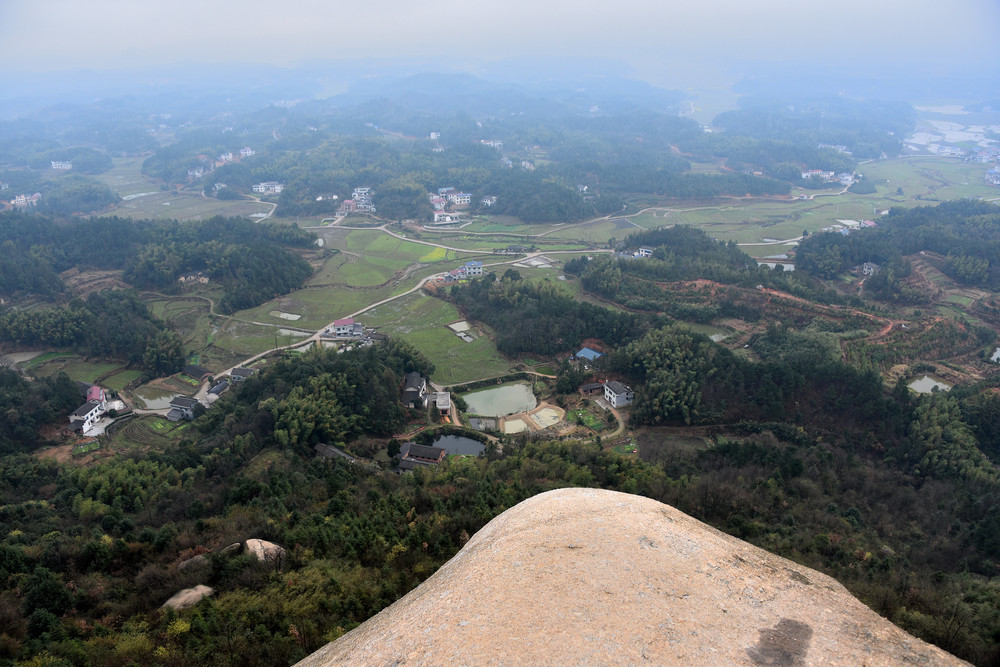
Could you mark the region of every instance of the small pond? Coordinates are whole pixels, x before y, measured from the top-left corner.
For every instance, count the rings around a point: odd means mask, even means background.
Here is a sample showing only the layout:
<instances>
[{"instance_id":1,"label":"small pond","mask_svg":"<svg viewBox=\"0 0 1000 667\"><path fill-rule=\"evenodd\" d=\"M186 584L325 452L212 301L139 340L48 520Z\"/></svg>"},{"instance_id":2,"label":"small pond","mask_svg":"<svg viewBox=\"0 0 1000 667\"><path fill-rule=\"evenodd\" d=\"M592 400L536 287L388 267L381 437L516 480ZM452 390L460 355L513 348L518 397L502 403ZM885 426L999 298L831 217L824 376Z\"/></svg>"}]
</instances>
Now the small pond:
<instances>
[{"instance_id":1,"label":"small pond","mask_svg":"<svg viewBox=\"0 0 1000 667\"><path fill-rule=\"evenodd\" d=\"M438 438L432 442L432 446L443 448L449 454L478 456L485 448L484 444L473 439L461 436L447 435Z\"/></svg>"},{"instance_id":2,"label":"small pond","mask_svg":"<svg viewBox=\"0 0 1000 667\"><path fill-rule=\"evenodd\" d=\"M462 395L468 405L468 413L486 416L502 416L522 412L526 412L536 407L537 402L530 385L526 383L515 383L477 391Z\"/></svg>"},{"instance_id":3,"label":"small pond","mask_svg":"<svg viewBox=\"0 0 1000 667\"><path fill-rule=\"evenodd\" d=\"M144 403L147 409L164 409L170 407L170 401L179 394L175 392L146 386L138 389L133 394Z\"/></svg>"},{"instance_id":4,"label":"small pond","mask_svg":"<svg viewBox=\"0 0 1000 667\"><path fill-rule=\"evenodd\" d=\"M918 393L931 393L936 386L939 391L946 391L950 390L952 385L943 382L928 375L925 375L908 383L909 388Z\"/></svg>"}]
</instances>

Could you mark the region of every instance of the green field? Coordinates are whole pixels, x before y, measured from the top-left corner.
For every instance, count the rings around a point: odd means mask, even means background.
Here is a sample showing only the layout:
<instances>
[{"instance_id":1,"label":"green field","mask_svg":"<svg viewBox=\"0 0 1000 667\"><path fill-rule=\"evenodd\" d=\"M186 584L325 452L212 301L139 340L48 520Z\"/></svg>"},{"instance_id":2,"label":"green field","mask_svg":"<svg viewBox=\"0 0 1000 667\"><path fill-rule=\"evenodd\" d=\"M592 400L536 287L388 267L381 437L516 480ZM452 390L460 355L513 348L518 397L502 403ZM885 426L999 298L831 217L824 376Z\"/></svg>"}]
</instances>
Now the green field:
<instances>
[{"instance_id":1,"label":"green field","mask_svg":"<svg viewBox=\"0 0 1000 667\"><path fill-rule=\"evenodd\" d=\"M143 193L159 191L159 187L148 181L141 172L141 168L144 158L138 157L111 158L114 166L108 171L95 177L101 182L105 184L123 198Z\"/></svg>"},{"instance_id":2,"label":"green field","mask_svg":"<svg viewBox=\"0 0 1000 667\"><path fill-rule=\"evenodd\" d=\"M470 343L465 342L444 325L462 319L461 314L453 305L440 299L421 294L408 296L378 307L365 314L363 320L366 326L377 326L379 331L404 340L414 345L434 363L435 369L432 378L437 383L448 385L502 374L512 371L513 364L502 357L488 337L473 333L475 340Z\"/></svg>"},{"instance_id":3,"label":"green field","mask_svg":"<svg viewBox=\"0 0 1000 667\"><path fill-rule=\"evenodd\" d=\"M117 391L122 391L126 385L142 376L142 372L138 370L124 370L107 377L101 381L101 385L109 389Z\"/></svg>"},{"instance_id":4,"label":"green field","mask_svg":"<svg viewBox=\"0 0 1000 667\"><path fill-rule=\"evenodd\" d=\"M104 363L84 361L81 357L73 355L56 354L30 368L32 374L41 377L49 377L54 376L61 372L65 372L72 380L90 383L96 383L101 377L121 368L121 364L110 362ZM35 361L49 355L40 355Z\"/></svg>"}]
</instances>

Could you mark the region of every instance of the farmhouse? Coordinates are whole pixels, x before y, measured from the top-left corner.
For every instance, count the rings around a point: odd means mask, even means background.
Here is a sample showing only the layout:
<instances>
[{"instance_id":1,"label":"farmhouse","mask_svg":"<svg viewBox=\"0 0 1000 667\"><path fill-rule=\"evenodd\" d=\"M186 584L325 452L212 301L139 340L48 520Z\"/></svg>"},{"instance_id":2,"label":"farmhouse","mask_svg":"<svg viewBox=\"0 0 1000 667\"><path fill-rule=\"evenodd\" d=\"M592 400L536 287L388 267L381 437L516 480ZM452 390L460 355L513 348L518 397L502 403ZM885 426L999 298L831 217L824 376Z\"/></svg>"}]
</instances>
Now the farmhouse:
<instances>
[{"instance_id":1,"label":"farmhouse","mask_svg":"<svg viewBox=\"0 0 1000 667\"><path fill-rule=\"evenodd\" d=\"M637 251L637 256L645 258L646 257L651 257L653 253L654 248L646 246L640 246Z\"/></svg>"},{"instance_id":2,"label":"farmhouse","mask_svg":"<svg viewBox=\"0 0 1000 667\"><path fill-rule=\"evenodd\" d=\"M418 373L414 371L406 374L404 388L402 394L402 402L405 406L415 408L426 407L427 401L427 387L426 380Z\"/></svg>"},{"instance_id":3,"label":"farmhouse","mask_svg":"<svg viewBox=\"0 0 1000 667\"><path fill-rule=\"evenodd\" d=\"M104 402L97 400L89 400L76 409L69 417L72 430L85 433L92 428L94 424L98 421L103 413Z\"/></svg>"},{"instance_id":4,"label":"farmhouse","mask_svg":"<svg viewBox=\"0 0 1000 667\"><path fill-rule=\"evenodd\" d=\"M622 407L631 404L634 399L634 392L628 387L617 381L608 381L604 386L605 399L615 408Z\"/></svg>"},{"instance_id":5,"label":"farmhouse","mask_svg":"<svg viewBox=\"0 0 1000 667\"><path fill-rule=\"evenodd\" d=\"M576 353L575 357L578 359L582 359L588 361L593 361L603 356L603 354L592 349L588 347L585 347Z\"/></svg>"},{"instance_id":6,"label":"farmhouse","mask_svg":"<svg viewBox=\"0 0 1000 667\"><path fill-rule=\"evenodd\" d=\"M585 395L592 395L600 393L604 390L604 385L601 383L587 383L580 386L579 389L580 394Z\"/></svg>"},{"instance_id":7,"label":"farmhouse","mask_svg":"<svg viewBox=\"0 0 1000 667\"><path fill-rule=\"evenodd\" d=\"M201 383L213 374L209 369L196 365L187 365L182 370L183 374Z\"/></svg>"},{"instance_id":8,"label":"farmhouse","mask_svg":"<svg viewBox=\"0 0 1000 667\"><path fill-rule=\"evenodd\" d=\"M230 385L229 381L226 380L222 380L210 389L208 393L210 397L218 397L228 389Z\"/></svg>"},{"instance_id":9,"label":"farmhouse","mask_svg":"<svg viewBox=\"0 0 1000 667\"><path fill-rule=\"evenodd\" d=\"M333 335L340 337L361 337L364 333L364 328L362 324L358 323L352 318L345 318L334 321L333 325Z\"/></svg>"},{"instance_id":10,"label":"farmhouse","mask_svg":"<svg viewBox=\"0 0 1000 667\"><path fill-rule=\"evenodd\" d=\"M409 460L417 463L430 464L432 465L437 464L444 460L446 454L446 450L438 447L419 445L414 442L406 442L401 446L400 455L401 460Z\"/></svg>"},{"instance_id":11,"label":"farmhouse","mask_svg":"<svg viewBox=\"0 0 1000 667\"><path fill-rule=\"evenodd\" d=\"M244 158L252 156L256 153L252 148L248 147L243 147L239 153L241 158Z\"/></svg>"},{"instance_id":12,"label":"farmhouse","mask_svg":"<svg viewBox=\"0 0 1000 667\"><path fill-rule=\"evenodd\" d=\"M230 371L230 379L234 382L242 382L244 381L255 373L257 369L238 367Z\"/></svg>"},{"instance_id":13,"label":"farmhouse","mask_svg":"<svg viewBox=\"0 0 1000 667\"><path fill-rule=\"evenodd\" d=\"M437 211L434 211L433 218L433 224L446 224L460 221L461 217L459 213L448 212L441 210Z\"/></svg>"},{"instance_id":14,"label":"farmhouse","mask_svg":"<svg viewBox=\"0 0 1000 667\"><path fill-rule=\"evenodd\" d=\"M483 275L483 267L482 262L478 261L470 261L465 264L465 269L466 275L470 277L475 276L479 276Z\"/></svg>"},{"instance_id":15,"label":"farmhouse","mask_svg":"<svg viewBox=\"0 0 1000 667\"><path fill-rule=\"evenodd\" d=\"M72 161L51 161L50 163L52 169L65 170L72 170Z\"/></svg>"},{"instance_id":16,"label":"farmhouse","mask_svg":"<svg viewBox=\"0 0 1000 667\"><path fill-rule=\"evenodd\" d=\"M272 181L270 182L263 182L253 185L252 188L254 192L264 194L280 194L283 190L284 184Z\"/></svg>"},{"instance_id":17,"label":"farmhouse","mask_svg":"<svg viewBox=\"0 0 1000 667\"><path fill-rule=\"evenodd\" d=\"M170 402L170 409L167 415L168 421L176 422L182 419L190 420L194 418L194 409L199 403L199 401L189 397L179 396L174 398Z\"/></svg>"}]
</instances>

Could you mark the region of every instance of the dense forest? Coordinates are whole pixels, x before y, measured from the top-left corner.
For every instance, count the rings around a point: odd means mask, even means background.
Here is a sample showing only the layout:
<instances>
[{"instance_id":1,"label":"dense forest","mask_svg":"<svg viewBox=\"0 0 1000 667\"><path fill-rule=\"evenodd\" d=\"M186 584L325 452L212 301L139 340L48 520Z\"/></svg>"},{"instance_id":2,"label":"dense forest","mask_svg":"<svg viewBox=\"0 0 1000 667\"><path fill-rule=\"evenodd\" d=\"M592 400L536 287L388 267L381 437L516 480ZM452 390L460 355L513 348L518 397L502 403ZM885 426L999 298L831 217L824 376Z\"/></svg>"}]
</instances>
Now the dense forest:
<instances>
[{"instance_id":1,"label":"dense forest","mask_svg":"<svg viewBox=\"0 0 1000 667\"><path fill-rule=\"evenodd\" d=\"M91 357L119 359L134 367L141 368L150 376L163 376L177 372L182 368L186 356L179 336L153 315L133 290L108 290L98 293L91 293L86 300L73 299L64 307L50 307L35 309L0 308L0 342L11 343L19 346L70 349Z\"/></svg>"},{"instance_id":2,"label":"dense forest","mask_svg":"<svg viewBox=\"0 0 1000 667\"><path fill-rule=\"evenodd\" d=\"M63 220L48 216L5 213L0 215L0 292L8 297L25 294L52 297L64 290L58 274L68 269L123 270L123 279L140 289L176 290L178 278L189 273L202 272L226 288L218 307L225 313L251 307L299 287L313 273L309 264L289 248L304 248L313 245L313 235L291 225L259 224L246 220L215 217L204 221L178 222L140 222L119 218L94 218L79 220Z\"/></svg>"},{"instance_id":3,"label":"dense forest","mask_svg":"<svg viewBox=\"0 0 1000 667\"><path fill-rule=\"evenodd\" d=\"M878 220L878 227L847 236L831 233L813 235L803 240L796 252L796 266L801 270L825 279L833 278L865 262L881 264L893 269L869 283L869 287L884 295L900 300L918 300L919 295L901 293L898 281L906 276L910 267L903 257L923 251L935 253L945 258L939 267L941 271L961 284L995 290L1000 289L1000 211L990 203L968 200L963 200L910 209L894 208Z\"/></svg>"},{"instance_id":4,"label":"dense forest","mask_svg":"<svg viewBox=\"0 0 1000 667\"><path fill-rule=\"evenodd\" d=\"M609 309L576 300L555 285L523 281L517 271L509 270L498 280L491 274L465 285L451 287L449 296L472 319L487 323L496 331L496 346L504 354L515 356L531 353L550 355L577 349L585 338L593 337L625 343L642 335L657 322L656 318L616 312Z\"/></svg>"}]
</instances>

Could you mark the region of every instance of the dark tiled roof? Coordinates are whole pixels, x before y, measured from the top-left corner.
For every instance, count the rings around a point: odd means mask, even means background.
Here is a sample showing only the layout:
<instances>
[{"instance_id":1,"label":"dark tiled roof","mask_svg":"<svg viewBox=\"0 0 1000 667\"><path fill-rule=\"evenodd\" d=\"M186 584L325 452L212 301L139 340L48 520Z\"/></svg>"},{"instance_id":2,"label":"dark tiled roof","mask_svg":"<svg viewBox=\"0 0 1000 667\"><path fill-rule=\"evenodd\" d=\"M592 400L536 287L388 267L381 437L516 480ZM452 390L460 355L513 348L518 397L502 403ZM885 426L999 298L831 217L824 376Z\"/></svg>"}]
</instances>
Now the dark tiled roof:
<instances>
[{"instance_id":1,"label":"dark tiled roof","mask_svg":"<svg viewBox=\"0 0 1000 667\"><path fill-rule=\"evenodd\" d=\"M606 383L606 386L615 394L621 394L629 391L628 387L620 382L612 380Z\"/></svg>"},{"instance_id":2,"label":"dark tiled roof","mask_svg":"<svg viewBox=\"0 0 1000 667\"><path fill-rule=\"evenodd\" d=\"M72 413L72 417L84 417L94 410L95 407L99 406L99 401L89 401L79 407Z\"/></svg>"},{"instance_id":3,"label":"dark tiled roof","mask_svg":"<svg viewBox=\"0 0 1000 667\"><path fill-rule=\"evenodd\" d=\"M196 399L182 396L174 397L170 402L171 407L183 408L193 408L198 402Z\"/></svg>"}]
</instances>

